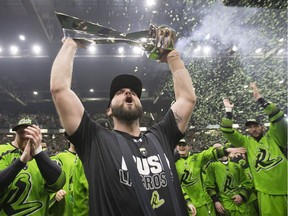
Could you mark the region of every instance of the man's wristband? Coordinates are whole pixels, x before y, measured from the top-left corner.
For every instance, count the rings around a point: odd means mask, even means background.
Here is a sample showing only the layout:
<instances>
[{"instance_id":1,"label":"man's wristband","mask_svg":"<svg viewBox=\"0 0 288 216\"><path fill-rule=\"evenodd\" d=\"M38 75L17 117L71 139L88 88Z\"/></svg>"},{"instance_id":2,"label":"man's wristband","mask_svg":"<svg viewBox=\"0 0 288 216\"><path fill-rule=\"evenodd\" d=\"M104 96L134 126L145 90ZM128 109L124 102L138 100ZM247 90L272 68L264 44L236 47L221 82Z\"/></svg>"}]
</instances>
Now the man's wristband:
<instances>
[{"instance_id":1,"label":"man's wristband","mask_svg":"<svg viewBox=\"0 0 288 216\"><path fill-rule=\"evenodd\" d=\"M270 103L267 101L262 97L258 99L257 102L261 107L265 109Z\"/></svg>"},{"instance_id":2,"label":"man's wristband","mask_svg":"<svg viewBox=\"0 0 288 216\"><path fill-rule=\"evenodd\" d=\"M225 107L225 112L232 112L232 107Z\"/></svg>"},{"instance_id":3,"label":"man's wristband","mask_svg":"<svg viewBox=\"0 0 288 216\"><path fill-rule=\"evenodd\" d=\"M223 151L225 156L229 156L227 155L229 154L226 147L223 147Z\"/></svg>"},{"instance_id":4,"label":"man's wristband","mask_svg":"<svg viewBox=\"0 0 288 216\"><path fill-rule=\"evenodd\" d=\"M41 151L42 153L42 147L40 144L34 151L34 156L40 153Z\"/></svg>"}]
</instances>

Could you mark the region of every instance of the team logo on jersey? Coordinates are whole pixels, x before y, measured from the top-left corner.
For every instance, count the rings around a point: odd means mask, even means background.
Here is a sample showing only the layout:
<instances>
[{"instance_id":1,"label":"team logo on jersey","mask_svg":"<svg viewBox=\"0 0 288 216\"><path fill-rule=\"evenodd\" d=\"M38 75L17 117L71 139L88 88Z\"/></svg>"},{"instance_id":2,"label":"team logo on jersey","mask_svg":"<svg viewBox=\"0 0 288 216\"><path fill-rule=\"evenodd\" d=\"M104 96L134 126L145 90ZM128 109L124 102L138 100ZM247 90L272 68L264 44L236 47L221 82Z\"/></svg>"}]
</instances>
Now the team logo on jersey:
<instances>
[{"instance_id":1,"label":"team logo on jersey","mask_svg":"<svg viewBox=\"0 0 288 216\"><path fill-rule=\"evenodd\" d=\"M196 184L199 180L198 178L193 178L192 174L192 170L188 167L185 167L184 171L183 169L183 173L181 177L180 182L184 188L185 187L191 186Z\"/></svg>"},{"instance_id":2,"label":"team logo on jersey","mask_svg":"<svg viewBox=\"0 0 288 216\"><path fill-rule=\"evenodd\" d=\"M258 151L256 156L255 157L253 164L257 172L259 172L262 170L268 170L273 168L278 164L282 162L284 160L283 157L279 156L272 158L271 159L271 155L266 148L258 148Z\"/></svg>"},{"instance_id":3,"label":"team logo on jersey","mask_svg":"<svg viewBox=\"0 0 288 216\"><path fill-rule=\"evenodd\" d=\"M165 200L164 199L160 199L160 195L159 195L158 191L153 191L151 199L151 205L153 209L154 209L158 208L165 203Z\"/></svg>"},{"instance_id":4,"label":"team logo on jersey","mask_svg":"<svg viewBox=\"0 0 288 216\"><path fill-rule=\"evenodd\" d=\"M137 169L142 179L143 184L147 191L148 190L153 190L158 189L162 187L166 187L167 186L167 182L165 174L161 160L159 155L154 155L146 158L138 157L133 156L133 158L136 163ZM119 171L120 182L123 184L130 186L132 185L131 178L130 180L130 175L125 162L124 157L122 157L121 168ZM169 169L170 168L170 164L165 154L165 157L168 164Z\"/></svg>"},{"instance_id":5,"label":"team logo on jersey","mask_svg":"<svg viewBox=\"0 0 288 216\"><path fill-rule=\"evenodd\" d=\"M232 174L230 173L229 172L226 176L225 181L223 187L223 191L228 194L231 193L233 194L236 190L237 192L237 186L235 186L235 182Z\"/></svg>"},{"instance_id":6,"label":"team logo on jersey","mask_svg":"<svg viewBox=\"0 0 288 216\"><path fill-rule=\"evenodd\" d=\"M33 213L37 211L44 206L42 202L37 200L33 201L26 201L29 197L30 192L32 188L31 177L28 173L20 173L15 179L10 188L7 192L3 202L0 203L0 215L4 214L7 215L33 215Z\"/></svg>"}]
</instances>

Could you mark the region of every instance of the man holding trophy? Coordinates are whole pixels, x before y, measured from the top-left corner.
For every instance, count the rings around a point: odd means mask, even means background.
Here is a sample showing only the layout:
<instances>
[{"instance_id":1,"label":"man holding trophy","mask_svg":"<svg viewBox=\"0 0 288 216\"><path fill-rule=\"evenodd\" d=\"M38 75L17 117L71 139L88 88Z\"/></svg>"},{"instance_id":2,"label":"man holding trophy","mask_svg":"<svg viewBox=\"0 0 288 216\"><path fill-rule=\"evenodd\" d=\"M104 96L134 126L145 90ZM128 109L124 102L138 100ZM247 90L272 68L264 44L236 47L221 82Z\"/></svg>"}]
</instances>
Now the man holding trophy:
<instances>
[{"instance_id":1,"label":"man holding trophy","mask_svg":"<svg viewBox=\"0 0 288 216\"><path fill-rule=\"evenodd\" d=\"M107 110L107 115L113 120L114 130L108 130L92 120L78 97L71 89L71 85L74 56L77 48L83 47L83 39L75 38L64 38L62 47L54 61L51 72L50 88L55 105L68 139L73 143L82 162L89 185L89 214L105 216L119 215L128 216L144 216L161 215L178 216L188 215L188 209L183 197L175 168L173 152L175 146L184 135L191 117L196 101L196 97L190 76L178 52L171 47L176 32L166 27L155 27L150 40L154 45L143 46L150 54L151 58L168 63L174 81L175 102L162 120L154 125L146 133L141 133L140 129L139 120L143 112L141 101L142 83L137 77L127 74L123 74L115 77L110 86L110 99ZM121 40L126 40L124 36Z\"/></svg>"}]
</instances>

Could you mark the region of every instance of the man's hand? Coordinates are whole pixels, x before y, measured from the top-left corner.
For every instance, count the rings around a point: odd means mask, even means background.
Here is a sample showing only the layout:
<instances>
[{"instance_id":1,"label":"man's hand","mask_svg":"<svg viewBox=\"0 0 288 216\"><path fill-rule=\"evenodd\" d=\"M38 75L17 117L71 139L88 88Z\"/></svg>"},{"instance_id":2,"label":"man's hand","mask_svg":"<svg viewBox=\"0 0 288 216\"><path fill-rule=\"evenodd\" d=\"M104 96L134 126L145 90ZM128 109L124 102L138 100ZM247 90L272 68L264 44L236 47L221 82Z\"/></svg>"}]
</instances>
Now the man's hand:
<instances>
[{"instance_id":1,"label":"man's hand","mask_svg":"<svg viewBox=\"0 0 288 216\"><path fill-rule=\"evenodd\" d=\"M31 154L31 147L30 140L28 140L23 152L22 153L21 158L20 156L20 161L24 163L26 163L32 160L33 158Z\"/></svg>"},{"instance_id":2,"label":"man's hand","mask_svg":"<svg viewBox=\"0 0 288 216\"><path fill-rule=\"evenodd\" d=\"M225 107L225 112L232 112L234 105L235 104L230 103L229 99L225 99L224 98L223 103Z\"/></svg>"},{"instance_id":3,"label":"man's hand","mask_svg":"<svg viewBox=\"0 0 288 216\"><path fill-rule=\"evenodd\" d=\"M252 82L251 84L250 82L250 86L253 92L253 95L256 101L263 96L261 95L258 88L257 87L256 82Z\"/></svg>"},{"instance_id":4,"label":"man's hand","mask_svg":"<svg viewBox=\"0 0 288 216\"><path fill-rule=\"evenodd\" d=\"M245 154L247 151L247 149L243 147L239 147L237 148L227 148L227 150L226 151L230 154L234 155L239 154Z\"/></svg>"},{"instance_id":5,"label":"man's hand","mask_svg":"<svg viewBox=\"0 0 288 216\"><path fill-rule=\"evenodd\" d=\"M67 194L65 190L61 189L58 191L57 192L55 197L58 202L62 200L66 195Z\"/></svg>"},{"instance_id":6,"label":"man's hand","mask_svg":"<svg viewBox=\"0 0 288 216\"><path fill-rule=\"evenodd\" d=\"M216 209L218 213L223 214L225 213L225 209L224 208L220 202L215 202L214 204Z\"/></svg>"},{"instance_id":7,"label":"man's hand","mask_svg":"<svg viewBox=\"0 0 288 216\"><path fill-rule=\"evenodd\" d=\"M63 45L64 43L68 44L77 48L82 48L86 49L91 43L90 41L83 39L74 39L67 37L63 37L62 40Z\"/></svg>"},{"instance_id":8,"label":"man's hand","mask_svg":"<svg viewBox=\"0 0 288 216\"><path fill-rule=\"evenodd\" d=\"M195 206L191 203L189 202L187 205L191 213L191 216L196 216L197 211L196 210Z\"/></svg>"},{"instance_id":9,"label":"man's hand","mask_svg":"<svg viewBox=\"0 0 288 216\"><path fill-rule=\"evenodd\" d=\"M226 109L227 108L231 108L232 111L232 108L233 110L234 104L230 103L229 99L225 99L224 98L223 103Z\"/></svg>"},{"instance_id":10,"label":"man's hand","mask_svg":"<svg viewBox=\"0 0 288 216\"><path fill-rule=\"evenodd\" d=\"M235 204L239 205L243 203L243 200L241 196L239 195L234 195L232 198Z\"/></svg>"},{"instance_id":11,"label":"man's hand","mask_svg":"<svg viewBox=\"0 0 288 216\"><path fill-rule=\"evenodd\" d=\"M28 127L24 129L26 133L26 138L30 138L29 139L28 143L30 143L30 152L31 156L34 156L42 151L42 135L41 130L38 126L34 125L32 126L28 126Z\"/></svg>"}]
</instances>

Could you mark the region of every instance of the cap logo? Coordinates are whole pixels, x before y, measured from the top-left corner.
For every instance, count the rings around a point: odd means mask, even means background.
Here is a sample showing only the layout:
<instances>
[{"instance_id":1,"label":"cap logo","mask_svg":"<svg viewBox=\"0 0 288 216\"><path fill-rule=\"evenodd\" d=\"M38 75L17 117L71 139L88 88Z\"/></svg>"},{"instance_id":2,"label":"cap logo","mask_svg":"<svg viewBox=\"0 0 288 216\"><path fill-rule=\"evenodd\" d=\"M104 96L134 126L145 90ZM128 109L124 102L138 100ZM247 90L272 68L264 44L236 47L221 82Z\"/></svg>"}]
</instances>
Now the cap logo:
<instances>
[{"instance_id":1,"label":"cap logo","mask_svg":"<svg viewBox=\"0 0 288 216\"><path fill-rule=\"evenodd\" d=\"M18 125L22 125L27 124L28 125L32 125L32 120L28 118L25 118L21 119L18 123Z\"/></svg>"}]
</instances>

